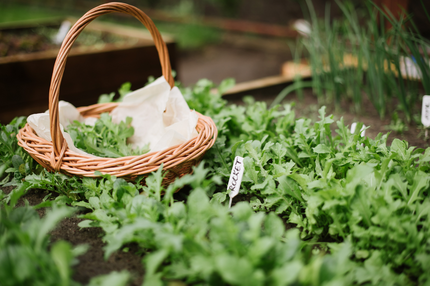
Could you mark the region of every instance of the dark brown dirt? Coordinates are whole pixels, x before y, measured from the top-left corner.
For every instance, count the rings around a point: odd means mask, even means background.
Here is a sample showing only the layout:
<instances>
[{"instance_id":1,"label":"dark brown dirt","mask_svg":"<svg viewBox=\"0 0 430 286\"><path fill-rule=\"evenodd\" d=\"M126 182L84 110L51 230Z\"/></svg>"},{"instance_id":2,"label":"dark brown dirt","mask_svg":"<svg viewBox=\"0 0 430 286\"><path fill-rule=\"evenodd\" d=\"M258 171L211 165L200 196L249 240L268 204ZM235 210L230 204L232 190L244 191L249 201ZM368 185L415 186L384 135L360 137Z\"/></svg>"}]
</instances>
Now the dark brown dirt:
<instances>
[{"instance_id":1,"label":"dark brown dirt","mask_svg":"<svg viewBox=\"0 0 430 286\"><path fill-rule=\"evenodd\" d=\"M40 28L24 29L20 29L0 30L0 57L8 56L52 50L58 50L60 45L55 44L52 39L56 34L59 27L38 27ZM84 31L76 41L73 47L83 46L102 45L112 43L134 42L136 40L104 32Z\"/></svg>"}]
</instances>

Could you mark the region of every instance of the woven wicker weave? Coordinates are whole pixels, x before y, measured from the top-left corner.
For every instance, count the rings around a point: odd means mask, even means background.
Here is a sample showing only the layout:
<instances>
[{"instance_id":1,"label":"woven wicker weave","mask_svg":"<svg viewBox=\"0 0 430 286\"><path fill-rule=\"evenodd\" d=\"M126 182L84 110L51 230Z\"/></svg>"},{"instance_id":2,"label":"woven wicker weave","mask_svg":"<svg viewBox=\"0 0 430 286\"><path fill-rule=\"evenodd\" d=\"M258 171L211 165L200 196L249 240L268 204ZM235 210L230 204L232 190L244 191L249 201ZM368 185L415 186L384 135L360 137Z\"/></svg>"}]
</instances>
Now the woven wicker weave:
<instances>
[{"instance_id":1,"label":"woven wicker weave","mask_svg":"<svg viewBox=\"0 0 430 286\"><path fill-rule=\"evenodd\" d=\"M171 74L171 68L167 48L159 32L150 18L140 10L133 6L123 3L111 2L97 7L89 11L74 24L64 40L57 57L53 71L49 95L50 125L52 142L40 138L28 124L17 133L18 144L26 150L37 162L50 171L59 171L66 174L90 177L96 177L95 171L99 171L104 174L110 174L119 177L133 178L139 175L144 175L156 170L163 164L163 169L167 171L163 182L164 186L168 185L176 178L192 172L192 167L198 164L206 151L213 146L217 136L217 129L212 119L198 113L199 117L197 125L198 136L184 143L161 151L148 153L143 155L118 158L96 158L79 154L70 150L60 130L59 117L59 94L60 86L65 67L66 60L73 43L83 29L93 20L99 16L114 12L126 13L132 15L145 25L151 34L158 52L163 74L170 86L174 87L174 81ZM98 117L101 113L113 110L119 104L115 103L106 103L77 108L84 117Z\"/></svg>"}]
</instances>

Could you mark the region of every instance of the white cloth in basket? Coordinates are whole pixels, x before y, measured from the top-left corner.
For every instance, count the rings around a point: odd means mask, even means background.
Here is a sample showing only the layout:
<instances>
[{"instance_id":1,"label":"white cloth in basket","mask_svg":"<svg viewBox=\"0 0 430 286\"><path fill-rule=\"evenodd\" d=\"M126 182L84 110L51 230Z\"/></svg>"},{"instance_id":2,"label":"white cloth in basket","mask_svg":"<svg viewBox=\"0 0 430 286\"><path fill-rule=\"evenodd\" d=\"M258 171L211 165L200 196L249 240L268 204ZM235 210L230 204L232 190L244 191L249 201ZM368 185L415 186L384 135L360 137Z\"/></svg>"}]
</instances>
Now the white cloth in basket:
<instances>
[{"instance_id":1,"label":"white cloth in basket","mask_svg":"<svg viewBox=\"0 0 430 286\"><path fill-rule=\"evenodd\" d=\"M178 144L184 143L198 135L195 128L198 120L198 116L195 112L190 110L178 87L171 88L163 76L162 76L147 86L126 95L121 103L111 113L113 122L119 123L129 116L133 118L132 125L135 130L134 135L129 138L129 142L135 147L141 147L149 143L151 152L163 150Z\"/></svg>"},{"instance_id":2,"label":"white cloth in basket","mask_svg":"<svg viewBox=\"0 0 430 286\"><path fill-rule=\"evenodd\" d=\"M125 120L128 117L133 117L132 124L135 130L134 135L129 138L129 142L135 147L141 147L149 143L150 152L163 150L176 145L181 144L197 136L196 126L199 117L195 111L191 111L181 93L177 87L171 88L163 76L150 84L125 96L123 101L111 113L113 122L118 123ZM83 118L75 107L71 104L61 100L59 103L60 125L63 135L70 149L74 152L95 157L75 147L72 139L69 134L62 130L66 127L71 123L76 120L90 125L94 125L96 118ZM52 141L50 131L49 110L44 113L30 115L27 119L28 124L34 129L38 136L48 141Z\"/></svg>"}]
</instances>

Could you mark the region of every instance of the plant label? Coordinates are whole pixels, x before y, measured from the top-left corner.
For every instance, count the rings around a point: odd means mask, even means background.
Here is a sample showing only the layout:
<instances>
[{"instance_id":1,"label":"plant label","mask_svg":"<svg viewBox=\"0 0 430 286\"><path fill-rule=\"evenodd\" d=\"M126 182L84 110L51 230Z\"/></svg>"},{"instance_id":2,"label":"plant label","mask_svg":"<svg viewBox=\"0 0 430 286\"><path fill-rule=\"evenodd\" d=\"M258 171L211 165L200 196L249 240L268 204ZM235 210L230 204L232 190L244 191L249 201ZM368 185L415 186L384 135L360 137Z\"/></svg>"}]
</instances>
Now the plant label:
<instances>
[{"instance_id":1,"label":"plant label","mask_svg":"<svg viewBox=\"0 0 430 286\"><path fill-rule=\"evenodd\" d=\"M423 96L422 105L422 114L421 121L425 128L426 126L426 128L430 127L430 95L425 95Z\"/></svg>"},{"instance_id":2,"label":"plant label","mask_svg":"<svg viewBox=\"0 0 430 286\"><path fill-rule=\"evenodd\" d=\"M356 122L355 122L351 124L351 134L355 133L355 131L357 124ZM366 125L365 127L364 123L361 129L361 137L364 137L365 135L365 129Z\"/></svg>"},{"instance_id":3,"label":"plant label","mask_svg":"<svg viewBox=\"0 0 430 286\"><path fill-rule=\"evenodd\" d=\"M63 21L59 29L59 30L55 36L53 40L55 44L59 44L58 45L62 43L67 34L70 29L72 23L66 20L67 21Z\"/></svg>"},{"instance_id":4,"label":"plant label","mask_svg":"<svg viewBox=\"0 0 430 286\"><path fill-rule=\"evenodd\" d=\"M232 201L235 196L239 193L241 183L244 171L244 166L243 162L244 160L241 156L236 156L234 162L227 188L230 190L229 196L230 196L229 208L231 208Z\"/></svg>"}]
</instances>

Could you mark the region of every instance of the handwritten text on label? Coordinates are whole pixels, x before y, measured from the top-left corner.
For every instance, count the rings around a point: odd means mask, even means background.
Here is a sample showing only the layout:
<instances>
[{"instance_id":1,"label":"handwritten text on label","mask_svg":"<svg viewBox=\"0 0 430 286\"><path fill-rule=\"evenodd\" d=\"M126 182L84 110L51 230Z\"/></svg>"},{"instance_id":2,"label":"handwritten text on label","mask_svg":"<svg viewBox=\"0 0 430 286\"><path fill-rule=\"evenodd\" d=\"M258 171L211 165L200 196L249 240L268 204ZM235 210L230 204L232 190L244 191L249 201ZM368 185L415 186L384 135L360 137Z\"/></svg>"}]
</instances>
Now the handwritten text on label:
<instances>
[{"instance_id":1,"label":"handwritten text on label","mask_svg":"<svg viewBox=\"0 0 430 286\"><path fill-rule=\"evenodd\" d=\"M239 192L242 179L244 170L243 160L245 160L241 157L236 155L228 184L228 188L230 191L229 195L230 197L230 206L234 196L236 196Z\"/></svg>"},{"instance_id":2,"label":"handwritten text on label","mask_svg":"<svg viewBox=\"0 0 430 286\"><path fill-rule=\"evenodd\" d=\"M423 96L422 107L422 115L421 119L422 123L425 127L430 127L430 97L429 95L425 95Z\"/></svg>"}]
</instances>

